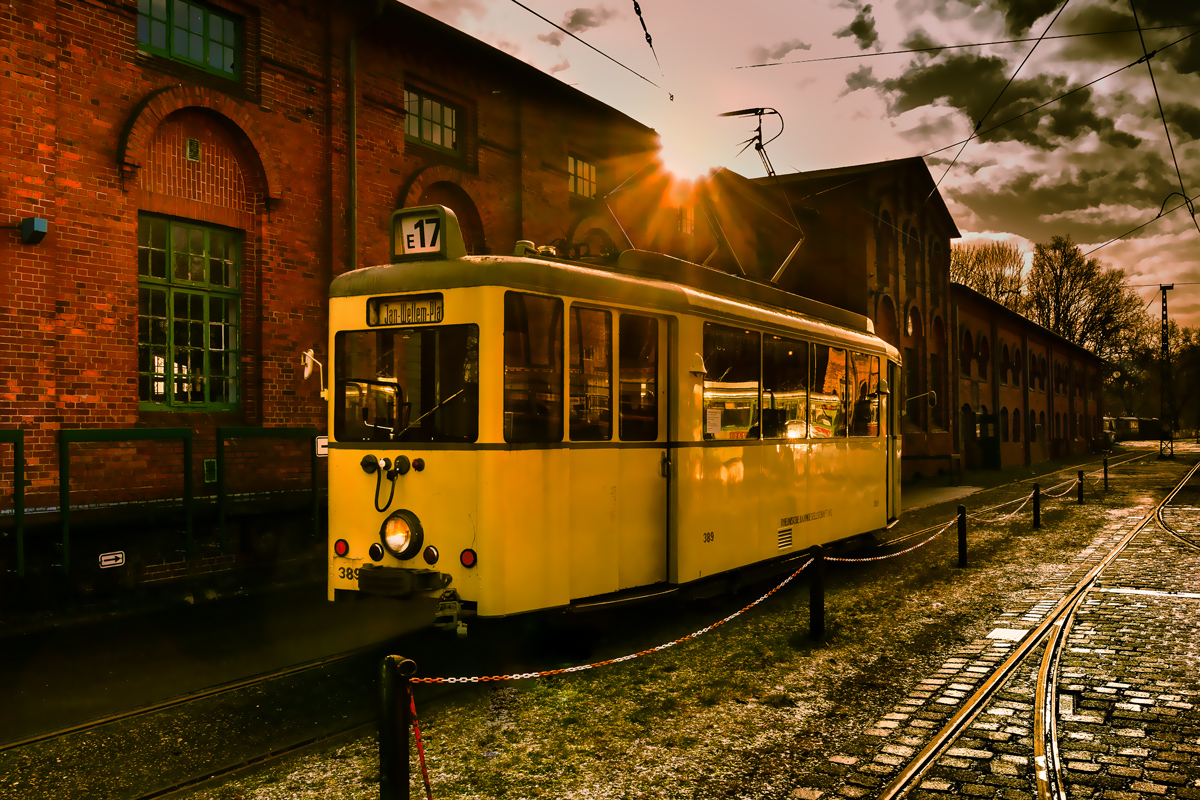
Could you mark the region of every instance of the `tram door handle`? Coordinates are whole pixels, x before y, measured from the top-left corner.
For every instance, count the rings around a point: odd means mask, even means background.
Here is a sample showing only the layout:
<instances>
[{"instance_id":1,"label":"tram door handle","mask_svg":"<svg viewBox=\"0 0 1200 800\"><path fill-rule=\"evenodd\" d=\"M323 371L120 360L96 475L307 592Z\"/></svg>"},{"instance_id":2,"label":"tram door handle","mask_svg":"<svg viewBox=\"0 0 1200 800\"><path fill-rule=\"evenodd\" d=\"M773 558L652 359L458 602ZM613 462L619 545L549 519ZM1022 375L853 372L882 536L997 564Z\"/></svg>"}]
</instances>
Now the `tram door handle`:
<instances>
[{"instance_id":1,"label":"tram door handle","mask_svg":"<svg viewBox=\"0 0 1200 800\"><path fill-rule=\"evenodd\" d=\"M660 466L660 475L665 478L670 478L671 470L671 461L668 452L664 451L661 457Z\"/></svg>"}]
</instances>

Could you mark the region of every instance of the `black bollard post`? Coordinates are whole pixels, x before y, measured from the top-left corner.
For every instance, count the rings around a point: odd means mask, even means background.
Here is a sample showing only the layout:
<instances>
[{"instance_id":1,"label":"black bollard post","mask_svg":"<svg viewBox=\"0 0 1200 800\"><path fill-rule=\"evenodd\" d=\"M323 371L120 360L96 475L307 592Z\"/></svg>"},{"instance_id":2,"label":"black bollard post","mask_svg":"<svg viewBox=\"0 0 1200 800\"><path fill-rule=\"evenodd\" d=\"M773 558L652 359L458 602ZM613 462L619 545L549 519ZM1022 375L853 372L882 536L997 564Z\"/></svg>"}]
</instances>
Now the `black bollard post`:
<instances>
[{"instance_id":1,"label":"black bollard post","mask_svg":"<svg viewBox=\"0 0 1200 800\"><path fill-rule=\"evenodd\" d=\"M409 729L411 725L409 694L409 678L416 673L416 663L402 656L390 655L384 658L381 665L380 681L381 697L379 745L380 749L380 800L410 800L409 740Z\"/></svg>"},{"instance_id":2,"label":"black bollard post","mask_svg":"<svg viewBox=\"0 0 1200 800\"><path fill-rule=\"evenodd\" d=\"M1103 469L1104 491L1107 493L1109 487L1108 482L1109 475L1108 470L1109 465L1107 456L1105 456L1103 460Z\"/></svg>"},{"instance_id":3,"label":"black bollard post","mask_svg":"<svg viewBox=\"0 0 1200 800\"><path fill-rule=\"evenodd\" d=\"M1033 528L1036 530L1041 528L1041 497L1039 484L1035 482L1033 490Z\"/></svg>"},{"instance_id":4,"label":"black bollard post","mask_svg":"<svg viewBox=\"0 0 1200 800\"><path fill-rule=\"evenodd\" d=\"M958 505L958 550L959 554L958 567L963 568L968 567L967 552L967 520L966 507L962 505Z\"/></svg>"},{"instance_id":5,"label":"black bollard post","mask_svg":"<svg viewBox=\"0 0 1200 800\"><path fill-rule=\"evenodd\" d=\"M1084 483L1085 477L1083 471L1079 469L1077 479L1077 504L1082 505L1084 501L1083 497L1084 491Z\"/></svg>"},{"instance_id":6,"label":"black bollard post","mask_svg":"<svg viewBox=\"0 0 1200 800\"><path fill-rule=\"evenodd\" d=\"M810 551L813 561L809 568L813 571L810 577L810 638L816 641L821 641L825 634L824 594L825 562L823 548L819 545L814 545Z\"/></svg>"}]
</instances>

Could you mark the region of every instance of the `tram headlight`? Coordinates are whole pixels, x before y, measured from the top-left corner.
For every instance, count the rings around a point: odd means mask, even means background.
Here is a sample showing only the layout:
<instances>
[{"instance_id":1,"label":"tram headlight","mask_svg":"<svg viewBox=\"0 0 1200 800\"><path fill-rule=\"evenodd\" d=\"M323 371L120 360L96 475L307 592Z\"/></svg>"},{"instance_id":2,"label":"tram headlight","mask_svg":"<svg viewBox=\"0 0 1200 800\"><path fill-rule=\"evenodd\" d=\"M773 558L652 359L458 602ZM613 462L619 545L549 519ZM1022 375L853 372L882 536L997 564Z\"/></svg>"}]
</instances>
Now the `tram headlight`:
<instances>
[{"instance_id":1,"label":"tram headlight","mask_svg":"<svg viewBox=\"0 0 1200 800\"><path fill-rule=\"evenodd\" d=\"M411 559L420 552L423 544L423 531L419 519L410 511L402 509L392 513L381 526L380 537L383 547L396 558L403 560Z\"/></svg>"}]
</instances>

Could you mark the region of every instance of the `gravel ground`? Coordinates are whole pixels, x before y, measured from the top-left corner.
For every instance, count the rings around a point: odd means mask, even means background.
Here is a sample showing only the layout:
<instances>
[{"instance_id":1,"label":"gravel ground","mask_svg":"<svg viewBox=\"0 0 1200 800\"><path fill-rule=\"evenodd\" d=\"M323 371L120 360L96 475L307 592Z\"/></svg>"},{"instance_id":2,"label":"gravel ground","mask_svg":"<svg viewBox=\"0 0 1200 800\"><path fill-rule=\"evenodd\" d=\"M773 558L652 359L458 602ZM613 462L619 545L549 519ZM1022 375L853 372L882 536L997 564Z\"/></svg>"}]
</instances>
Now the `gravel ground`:
<instances>
[{"instance_id":1,"label":"gravel ground","mask_svg":"<svg viewBox=\"0 0 1200 800\"><path fill-rule=\"evenodd\" d=\"M1132 516L1115 510L1159 498L1195 457L1185 453L1176 463L1145 459L1114 471L1110 495L1100 503L1092 493L1081 510L1063 499L1043 506L1043 530L1031 531L1029 508L1011 521L991 524L972 522L970 567L959 570L953 529L914 553L878 562L830 565L826 599L827 636L818 644L808 638L808 592L799 580L725 626L654 655L570 676L475 685L424 704L422 685L415 688L434 798L797 798L811 800L839 787L846 764L880 747L868 734L909 692L957 650L1035 604L1034 596L1057 584L1102 527ZM378 798L378 748L373 736L292 758L248 777L194 793L196 800L267 800L275 798ZM639 627L617 644L605 640L593 650L593 657L607 658L678 636L680 620L641 611ZM954 502L910 513L893 536L952 519ZM1002 488L971 498L977 508L1024 495L1026 486ZM770 584L736 598L738 606L758 597ZM423 796L419 772L413 778L413 797ZM712 621L730 613L724 607L711 607Z\"/></svg>"}]
</instances>

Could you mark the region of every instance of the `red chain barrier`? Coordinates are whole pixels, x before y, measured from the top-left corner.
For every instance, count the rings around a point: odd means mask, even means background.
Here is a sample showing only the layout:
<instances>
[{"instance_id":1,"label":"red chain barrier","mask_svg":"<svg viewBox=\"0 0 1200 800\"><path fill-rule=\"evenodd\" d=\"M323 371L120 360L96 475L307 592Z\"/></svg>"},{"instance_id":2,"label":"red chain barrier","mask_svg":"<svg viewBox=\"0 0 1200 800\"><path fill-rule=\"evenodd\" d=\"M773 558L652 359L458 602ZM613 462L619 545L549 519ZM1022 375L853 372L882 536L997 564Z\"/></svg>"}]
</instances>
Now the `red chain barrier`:
<instances>
[{"instance_id":1,"label":"red chain barrier","mask_svg":"<svg viewBox=\"0 0 1200 800\"><path fill-rule=\"evenodd\" d=\"M797 576L813 562L810 557L802 566L765 594L740 610L717 622L670 642L639 652L590 664L535 672L494 676L456 677L414 677L409 680L414 683L454 684L459 683L472 683L546 677L578 672L623 662L665 650L675 645L702 635L734 619L767 599Z\"/></svg>"},{"instance_id":2,"label":"red chain barrier","mask_svg":"<svg viewBox=\"0 0 1200 800\"><path fill-rule=\"evenodd\" d=\"M426 790L427 800L433 800L430 781L426 763L422 739L415 704L415 700L410 685L408 690L410 705L411 716L414 732L424 784Z\"/></svg>"}]
</instances>

